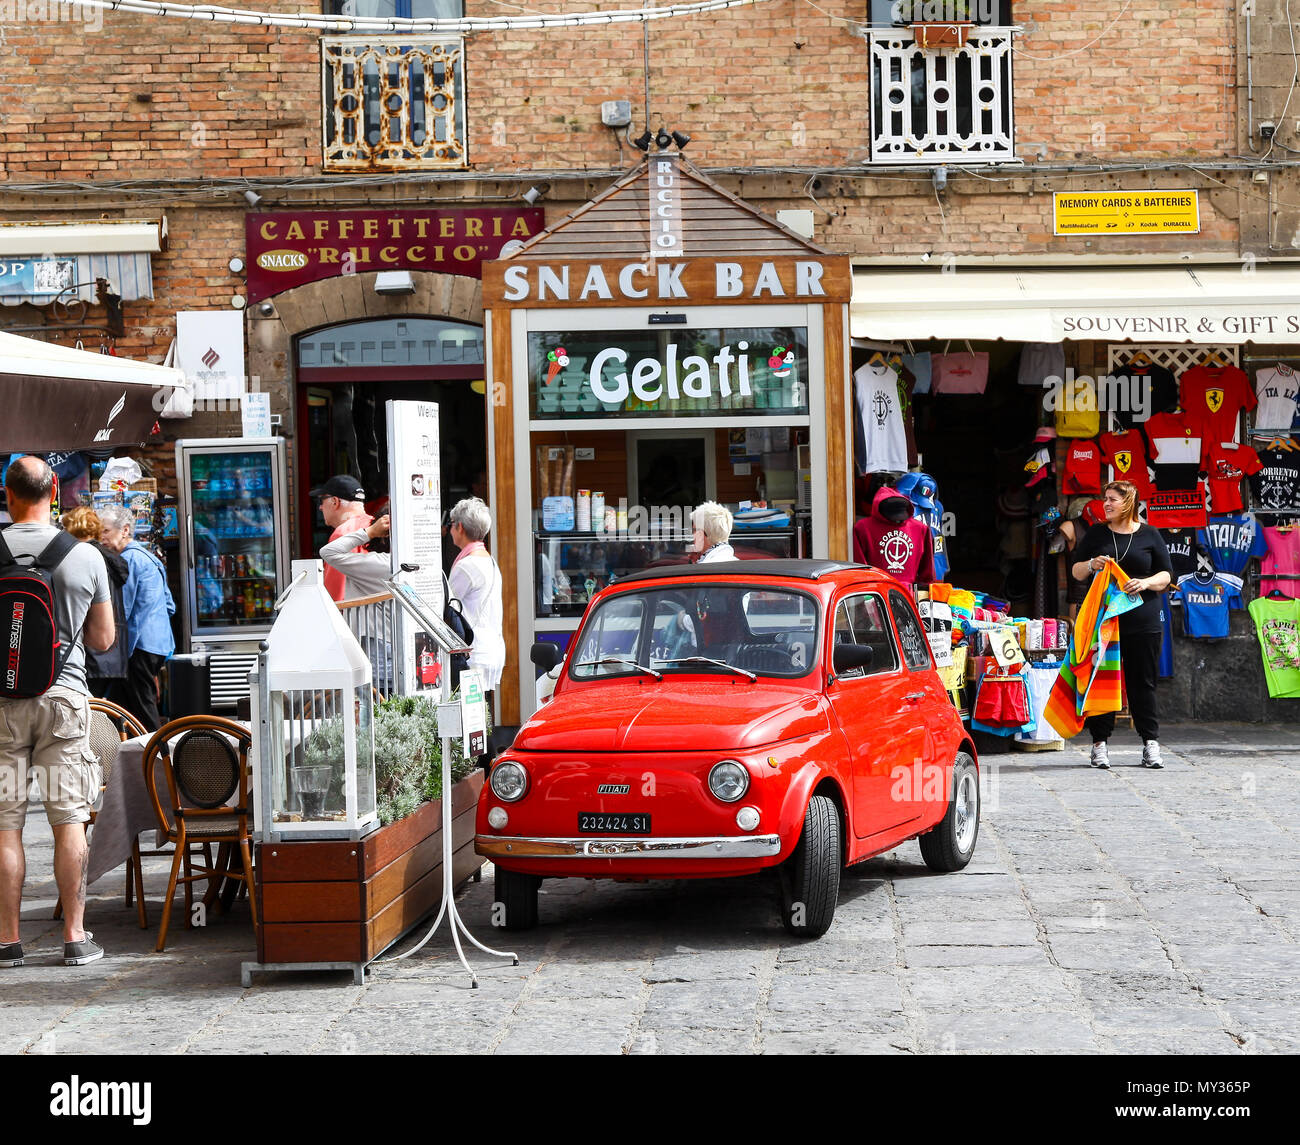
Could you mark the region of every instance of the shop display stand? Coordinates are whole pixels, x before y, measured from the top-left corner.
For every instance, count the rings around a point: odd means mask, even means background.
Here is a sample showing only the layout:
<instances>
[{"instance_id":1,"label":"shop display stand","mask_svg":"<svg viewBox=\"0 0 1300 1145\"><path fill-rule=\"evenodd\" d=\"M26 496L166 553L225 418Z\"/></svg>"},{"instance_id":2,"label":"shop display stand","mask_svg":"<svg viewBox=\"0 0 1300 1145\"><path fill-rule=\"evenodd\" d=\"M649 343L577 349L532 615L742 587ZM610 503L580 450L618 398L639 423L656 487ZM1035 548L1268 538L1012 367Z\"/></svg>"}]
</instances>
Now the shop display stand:
<instances>
[{"instance_id":1,"label":"shop display stand","mask_svg":"<svg viewBox=\"0 0 1300 1145\"><path fill-rule=\"evenodd\" d=\"M401 581L399 573L388 581L395 598L416 624L437 643L442 667L442 702L439 706L439 735L442 747L442 796L443 898L437 917L423 938L412 948L385 961L398 961L412 956L432 938L446 916L456 952L471 981L471 988L478 989L478 979L467 959L460 938L462 934L478 949L491 956L511 959L511 966L518 966L518 955L513 952L502 952L486 946L475 938L459 914L454 898L453 852L451 801L450 747L452 736L445 731L444 713L449 706L450 654L470 651L443 622L426 608L410 587ZM403 564L402 572L416 571L418 566Z\"/></svg>"}]
</instances>

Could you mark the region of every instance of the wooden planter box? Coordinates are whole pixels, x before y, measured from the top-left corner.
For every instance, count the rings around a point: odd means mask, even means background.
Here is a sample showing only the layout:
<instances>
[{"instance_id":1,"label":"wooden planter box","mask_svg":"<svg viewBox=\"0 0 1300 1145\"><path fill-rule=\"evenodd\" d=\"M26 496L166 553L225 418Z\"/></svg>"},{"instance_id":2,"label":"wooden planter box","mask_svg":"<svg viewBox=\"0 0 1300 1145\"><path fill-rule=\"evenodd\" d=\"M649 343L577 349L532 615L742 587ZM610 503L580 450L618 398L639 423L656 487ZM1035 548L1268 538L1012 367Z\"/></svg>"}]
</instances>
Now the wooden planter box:
<instances>
[{"instance_id":1,"label":"wooden planter box","mask_svg":"<svg viewBox=\"0 0 1300 1145\"><path fill-rule=\"evenodd\" d=\"M973 27L973 23L957 22L949 23L914 23L909 27L919 48L926 50L932 50L946 48L960 48L966 45Z\"/></svg>"},{"instance_id":2,"label":"wooden planter box","mask_svg":"<svg viewBox=\"0 0 1300 1145\"><path fill-rule=\"evenodd\" d=\"M256 876L259 910L258 957L261 964L310 963L367 963L441 904L443 894L441 800L424 803L414 814L375 831L360 841L291 841L256 845ZM453 884L459 886L481 866L483 860L474 852L475 812L484 776L477 770L452 788Z\"/></svg>"}]
</instances>

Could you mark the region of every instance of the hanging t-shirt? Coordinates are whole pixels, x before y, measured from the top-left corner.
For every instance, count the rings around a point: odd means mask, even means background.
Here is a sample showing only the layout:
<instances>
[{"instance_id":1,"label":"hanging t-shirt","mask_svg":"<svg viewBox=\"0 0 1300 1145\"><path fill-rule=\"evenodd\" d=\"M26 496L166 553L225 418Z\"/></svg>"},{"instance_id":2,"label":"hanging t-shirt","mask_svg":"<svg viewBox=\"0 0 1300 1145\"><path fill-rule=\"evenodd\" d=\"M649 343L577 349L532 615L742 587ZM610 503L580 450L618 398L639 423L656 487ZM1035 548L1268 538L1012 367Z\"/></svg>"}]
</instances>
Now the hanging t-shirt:
<instances>
[{"instance_id":1,"label":"hanging t-shirt","mask_svg":"<svg viewBox=\"0 0 1300 1145\"><path fill-rule=\"evenodd\" d=\"M1197 557L1198 550L1196 530L1188 528L1160 529L1169 552L1174 583L1184 576L1191 575L1197 571L1198 564Z\"/></svg>"},{"instance_id":2,"label":"hanging t-shirt","mask_svg":"<svg viewBox=\"0 0 1300 1145\"><path fill-rule=\"evenodd\" d=\"M1142 434L1133 428L1119 433L1104 433L1098 438L1104 461L1111 466L1117 480L1130 482L1136 486L1139 499L1148 499L1153 488L1147 470L1147 456Z\"/></svg>"},{"instance_id":3,"label":"hanging t-shirt","mask_svg":"<svg viewBox=\"0 0 1300 1145\"><path fill-rule=\"evenodd\" d=\"M902 472L908 468L906 437L900 403L897 373L889 367L867 363L854 373L856 402L863 429L866 472Z\"/></svg>"},{"instance_id":4,"label":"hanging t-shirt","mask_svg":"<svg viewBox=\"0 0 1300 1145\"><path fill-rule=\"evenodd\" d=\"M1260 596L1268 596L1276 590L1289 599L1300 597L1300 528L1293 527L1263 527L1260 532L1267 549L1261 560Z\"/></svg>"},{"instance_id":5,"label":"hanging t-shirt","mask_svg":"<svg viewBox=\"0 0 1300 1145\"><path fill-rule=\"evenodd\" d=\"M1254 421L1259 430L1288 430L1295 418L1300 397L1300 378L1291 367L1278 363L1273 366L1257 370L1255 389L1258 405Z\"/></svg>"},{"instance_id":6,"label":"hanging t-shirt","mask_svg":"<svg viewBox=\"0 0 1300 1145\"><path fill-rule=\"evenodd\" d=\"M1102 450L1097 442L1089 440L1075 440L1067 445L1061 492L1067 495L1082 494L1098 494L1101 490L1101 465L1103 458Z\"/></svg>"},{"instance_id":7,"label":"hanging t-shirt","mask_svg":"<svg viewBox=\"0 0 1300 1145\"><path fill-rule=\"evenodd\" d=\"M1201 365L1185 371L1180 378L1180 402L1190 421L1201 426L1203 438L1215 441L1231 441L1237 437L1238 417L1242 409L1253 410L1257 404L1256 395L1245 372L1234 366Z\"/></svg>"},{"instance_id":8,"label":"hanging t-shirt","mask_svg":"<svg viewBox=\"0 0 1300 1145\"><path fill-rule=\"evenodd\" d=\"M1261 520L1261 524L1274 524L1270 510L1295 510L1300 508L1300 452L1293 450L1264 449L1257 453L1262 468L1249 478L1255 510L1268 516L1268 520Z\"/></svg>"},{"instance_id":9,"label":"hanging t-shirt","mask_svg":"<svg viewBox=\"0 0 1300 1145\"><path fill-rule=\"evenodd\" d=\"M1198 545L1209 554L1211 565L1215 571L1241 577L1251 559L1263 557L1267 551L1267 545L1254 517L1248 514L1241 513L1210 517L1205 527L1197 531Z\"/></svg>"},{"instance_id":10,"label":"hanging t-shirt","mask_svg":"<svg viewBox=\"0 0 1300 1145\"><path fill-rule=\"evenodd\" d=\"M1241 596L1242 581L1238 577L1224 573L1213 573L1208 576L1195 574L1181 578L1177 583L1177 594L1183 604L1184 630L1186 635L1198 638L1216 638L1227 637L1229 630L1228 610L1243 608Z\"/></svg>"},{"instance_id":11,"label":"hanging t-shirt","mask_svg":"<svg viewBox=\"0 0 1300 1145\"><path fill-rule=\"evenodd\" d=\"M1022 386L1043 387L1045 380L1049 378L1063 379L1065 374L1065 360L1064 343L1026 343L1022 348L1019 360L1017 382Z\"/></svg>"},{"instance_id":12,"label":"hanging t-shirt","mask_svg":"<svg viewBox=\"0 0 1300 1145\"><path fill-rule=\"evenodd\" d=\"M1153 415L1143 426L1146 436L1155 473L1155 487L1161 491L1194 490L1198 488L1202 440L1199 428L1184 413L1162 413Z\"/></svg>"},{"instance_id":13,"label":"hanging t-shirt","mask_svg":"<svg viewBox=\"0 0 1300 1145\"><path fill-rule=\"evenodd\" d=\"M1172 371L1155 363L1143 362L1139 364L1124 363L1117 366L1113 372L1114 376L1133 379L1127 391L1129 402L1121 402L1113 412L1124 428L1134 428L1142 423L1138 420L1139 413L1144 417L1163 412L1171 412L1178 406L1178 383Z\"/></svg>"},{"instance_id":14,"label":"hanging t-shirt","mask_svg":"<svg viewBox=\"0 0 1300 1145\"><path fill-rule=\"evenodd\" d=\"M1212 513L1219 514L1233 513L1243 509L1242 482L1244 477L1257 473L1262 466L1256 451L1247 445L1227 446L1217 441L1211 441L1204 451L1210 502L1209 508Z\"/></svg>"},{"instance_id":15,"label":"hanging t-shirt","mask_svg":"<svg viewBox=\"0 0 1300 1145\"><path fill-rule=\"evenodd\" d=\"M1059 437L1082 438L1093 438L1100 432L1100 425L1096 386L1090 377L1080 376L1063 382L1057 395L1057 404L1055 412L1055 426Z\"/></svg>"},{"instance_id":16,"label":"hanging t-shirt","mask_svg":"<svg viewBox=\"0 0 1300 1145\"><path fill-rule=\"evenodd\" d=\"M911 355L901 355L901 363L903 368L911 372L915 380L912 391L913 395L930 393L932 381L931 355L928 351Z\"/></svg>"},{"instance_id":17,"label":"hanging t-shirt","mask_svg":"<svg viewBox=\"0 0 1300 1145\"><path fill-rule=\"evenodd\" d=\"M1260 596L1249 604L1248 611L1256 626L1270 698L1300 698L1300 601L1292 600L1281 601Z\"/></svg>"},{"instance_id":18,"label":"hanging t-shirt","mask_svg":"<svg viewBox=\"0 0 1300 1145\"><path fill-rule=\"evenodd\" d=\"M970 353L945 353L932 355L933 391L937 394L983 394L987 385L989 366L989 355L985 352Z\"/></svg>"}]
</instances>

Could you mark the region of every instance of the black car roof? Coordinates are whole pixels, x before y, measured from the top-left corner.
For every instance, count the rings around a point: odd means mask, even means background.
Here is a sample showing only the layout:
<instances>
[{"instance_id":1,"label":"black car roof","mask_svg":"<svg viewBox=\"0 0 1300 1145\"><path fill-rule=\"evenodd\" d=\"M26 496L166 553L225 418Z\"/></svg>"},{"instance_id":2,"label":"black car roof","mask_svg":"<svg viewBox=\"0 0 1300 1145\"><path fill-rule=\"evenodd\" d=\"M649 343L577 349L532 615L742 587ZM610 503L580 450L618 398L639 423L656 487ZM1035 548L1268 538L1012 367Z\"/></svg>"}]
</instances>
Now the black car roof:
<instances>
[{"instance_id":1,"label":"black car roof","mask_svg":"<svg viewBox=\"0 0 1300 1145\"><path fill-rule=\"evenodd\" d=\"M871 566L839 561L807 559L774 559L725 561L654 567L628 573L617 578L618 585L633 581L667 579L677 577L715 577L733 579L760 576L775 576L814 581L832 573L845 570L870 570Z\"/></svg>"}]
</instances>

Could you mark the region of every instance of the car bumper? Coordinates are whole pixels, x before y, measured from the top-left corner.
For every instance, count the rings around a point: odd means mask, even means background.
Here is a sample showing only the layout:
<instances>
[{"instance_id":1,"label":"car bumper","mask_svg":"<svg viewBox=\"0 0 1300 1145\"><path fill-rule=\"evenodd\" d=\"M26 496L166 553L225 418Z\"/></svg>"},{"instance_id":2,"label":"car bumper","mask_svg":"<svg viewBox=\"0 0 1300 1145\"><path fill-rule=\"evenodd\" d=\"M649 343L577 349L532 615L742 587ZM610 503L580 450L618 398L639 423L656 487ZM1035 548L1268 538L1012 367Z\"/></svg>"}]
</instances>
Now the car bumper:
<instances>
[{"instance_id":1,"label":"car bumper","mask_svg":"<svg viewBox=\"0 0 1300 1145\"><path fill-rule=\"evenodd\" d=\"M506 837L478 834L476 838L476 853L491 858L606 859L697 859L701 860L766 858L778 855L781 849L780 835L773 834L748 836L637 838L609 837Z\"/></svg>"}]
</instances>

